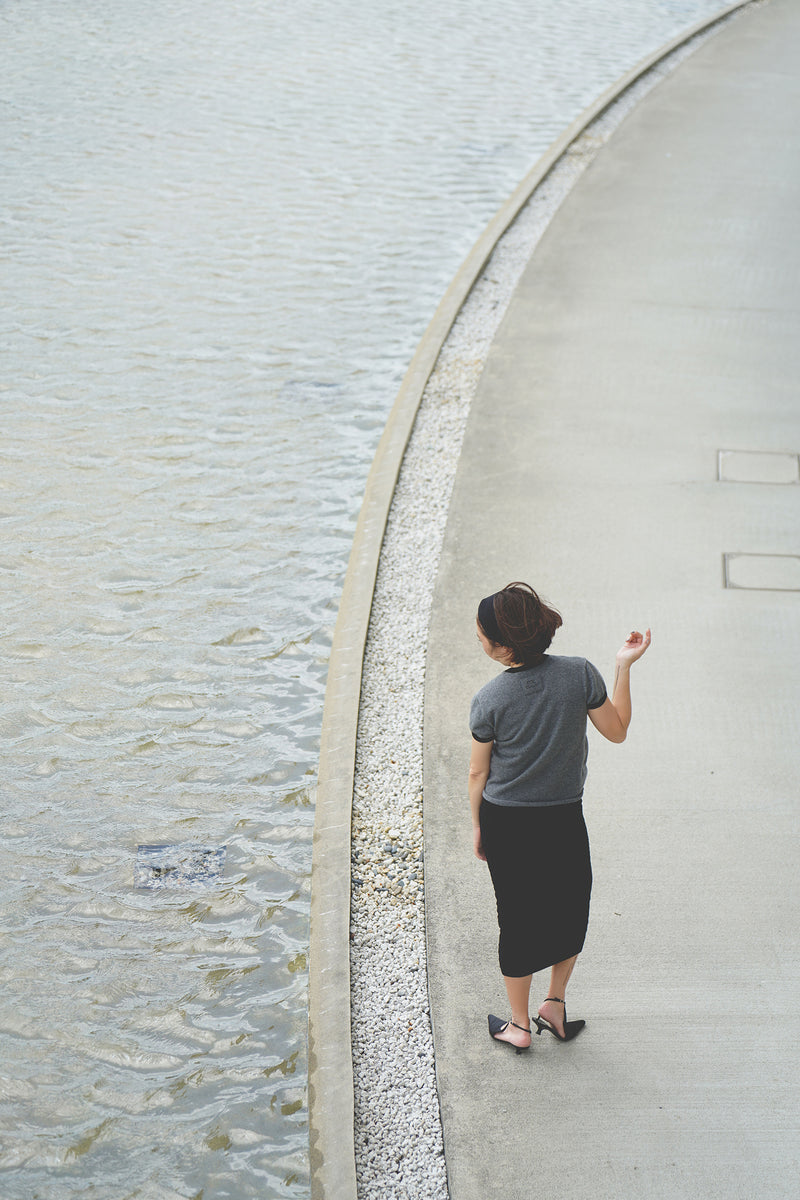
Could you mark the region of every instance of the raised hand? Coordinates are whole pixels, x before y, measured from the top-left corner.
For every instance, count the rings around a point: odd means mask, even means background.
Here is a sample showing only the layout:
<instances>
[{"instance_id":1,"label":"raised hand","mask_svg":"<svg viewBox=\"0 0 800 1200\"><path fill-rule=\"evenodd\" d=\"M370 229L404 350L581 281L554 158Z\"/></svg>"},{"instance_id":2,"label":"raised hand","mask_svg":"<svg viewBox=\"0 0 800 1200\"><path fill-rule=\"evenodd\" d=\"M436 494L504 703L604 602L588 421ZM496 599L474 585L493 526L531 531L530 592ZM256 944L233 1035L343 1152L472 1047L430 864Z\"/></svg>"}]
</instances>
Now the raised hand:
<instances>
[{"instance_id":1,"label":"raised hand","mask_svg":"<svg viewBox=\"0 0 800 1200\"><path fill-rule=\"evenodd\" d=\"M651 642L651 632L649 628L643 634L635 630L631 632L625 642L616 655L617 664L629 666L645 653Z\"/></svg>"}]
</instances>

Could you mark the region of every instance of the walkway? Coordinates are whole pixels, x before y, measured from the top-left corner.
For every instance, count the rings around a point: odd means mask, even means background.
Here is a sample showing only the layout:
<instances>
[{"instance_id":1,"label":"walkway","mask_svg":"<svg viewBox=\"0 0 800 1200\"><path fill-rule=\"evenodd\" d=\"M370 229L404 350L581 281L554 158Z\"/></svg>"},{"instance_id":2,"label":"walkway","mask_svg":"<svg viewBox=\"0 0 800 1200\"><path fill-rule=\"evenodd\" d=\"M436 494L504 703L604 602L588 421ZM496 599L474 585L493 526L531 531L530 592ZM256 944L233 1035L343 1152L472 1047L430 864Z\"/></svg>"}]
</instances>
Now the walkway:
<instances>
[{"instance_id":1,"label":"walkway","mask_svg":"<svg viewBox=\"0 0 800 1200\"><path fill-rule=\"evenodd\" d=\"M430 986L451 1200L564 1196L567 1200L790 1197L797 1189L798 905L797 793L800 632L800 237L800 2L773 0L745 10L687 60L630 114L568 197L530 262L493 347L470 419L455 489L433 611L426 697L425 827ZM587 1018L587 1031L567 1047L544 1035L520 1058L488 1040L484 1014L506 1008L496 962L496 930L487 868L472 857L465 784L468 698L494 671L474 639L474 615L479 597L517 578L532 582L566 618L553 651L588 654L610 681L616 648L631 627L653 626L654 647L634 672L634 724L623 748L592 738L586 805L596 877L589 940L570 987L570 1014ZM544 976L535 981L537 1004L546 994Z\"/></svg>"}]
</instances>

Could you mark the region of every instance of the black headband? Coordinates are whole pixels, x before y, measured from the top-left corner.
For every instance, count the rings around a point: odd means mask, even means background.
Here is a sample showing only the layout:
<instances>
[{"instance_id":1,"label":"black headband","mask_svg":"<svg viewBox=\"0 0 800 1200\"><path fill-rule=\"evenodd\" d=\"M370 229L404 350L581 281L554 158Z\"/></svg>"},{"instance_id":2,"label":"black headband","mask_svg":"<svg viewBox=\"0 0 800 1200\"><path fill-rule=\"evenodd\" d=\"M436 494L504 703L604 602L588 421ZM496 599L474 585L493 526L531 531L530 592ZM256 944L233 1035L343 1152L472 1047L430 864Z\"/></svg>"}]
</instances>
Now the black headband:
<instances>
[{"instance_id":1,"label":"black headband","mask_svg":"<svg viewBox=\"0 0 800 1200\"><path fill-rule=\"evenodd\" d=\"M485 635L492 641L499 644L504 644L495 614L494 603L496 593L481 600L478 610L478 621Z\"/></svg>"}]
</instances>

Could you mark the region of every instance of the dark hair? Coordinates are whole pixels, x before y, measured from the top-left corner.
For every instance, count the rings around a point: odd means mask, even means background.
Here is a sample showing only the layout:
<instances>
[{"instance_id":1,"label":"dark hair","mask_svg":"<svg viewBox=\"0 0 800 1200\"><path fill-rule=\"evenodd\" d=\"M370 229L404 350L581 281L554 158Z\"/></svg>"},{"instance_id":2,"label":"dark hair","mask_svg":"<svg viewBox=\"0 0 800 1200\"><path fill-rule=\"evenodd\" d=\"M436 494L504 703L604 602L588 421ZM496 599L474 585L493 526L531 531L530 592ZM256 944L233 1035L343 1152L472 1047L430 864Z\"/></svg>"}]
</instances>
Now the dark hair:
<instances>
[{"instance_id":1,"label":"dark hair","mask_svg":"<svg viewBox=\"0 0 800 1200\"><path fill-rule=\"evenodd\" d=\"M495 629L490 633L479 619L479 623L487 637L501 645L510 649L515 662L525 665L532 665L540 660L550 645L556 631L562 624L562 619L558 612L543 603L533 588L523 582L512 582L489 598L493 609Z\"/></svg>"}]
</instances>

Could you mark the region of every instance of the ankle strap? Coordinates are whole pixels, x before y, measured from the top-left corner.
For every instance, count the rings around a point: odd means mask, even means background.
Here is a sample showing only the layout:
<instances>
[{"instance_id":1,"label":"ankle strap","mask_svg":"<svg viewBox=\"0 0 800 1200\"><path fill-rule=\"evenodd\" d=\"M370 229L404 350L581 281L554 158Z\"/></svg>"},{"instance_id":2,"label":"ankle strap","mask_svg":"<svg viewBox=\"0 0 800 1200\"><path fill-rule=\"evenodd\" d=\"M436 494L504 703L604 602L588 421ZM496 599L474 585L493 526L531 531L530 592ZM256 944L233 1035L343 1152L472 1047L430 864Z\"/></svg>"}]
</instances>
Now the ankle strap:
<instances>
[{"instance_id":1,"label":"ankle strap","mask_svg":"<svg viewBox=\"0 0 800 1200\"><path fill-rule=\"evenodd\" d=\"M527 1028L517 1025L513 1020L509 1023L516 1028L520 1029L522 1031L530 1033L531 1031L530 1024Z\"/></svg>"},{"instance_id":2,"label":"ankle strap","mask_svg":"<svg viewBox=\"0 0 800 1200\"><path fill-rule=\"evenodd\" d=\"M545 1002L550 1001L564 1004L564 1000L561 998L551 997L547 997Z\"/></svg>"}]
</instances>

